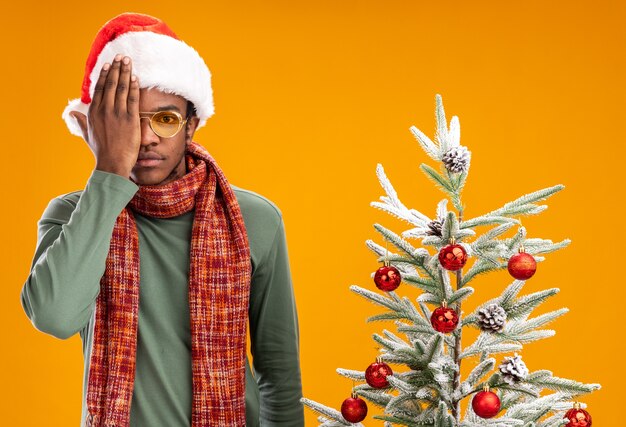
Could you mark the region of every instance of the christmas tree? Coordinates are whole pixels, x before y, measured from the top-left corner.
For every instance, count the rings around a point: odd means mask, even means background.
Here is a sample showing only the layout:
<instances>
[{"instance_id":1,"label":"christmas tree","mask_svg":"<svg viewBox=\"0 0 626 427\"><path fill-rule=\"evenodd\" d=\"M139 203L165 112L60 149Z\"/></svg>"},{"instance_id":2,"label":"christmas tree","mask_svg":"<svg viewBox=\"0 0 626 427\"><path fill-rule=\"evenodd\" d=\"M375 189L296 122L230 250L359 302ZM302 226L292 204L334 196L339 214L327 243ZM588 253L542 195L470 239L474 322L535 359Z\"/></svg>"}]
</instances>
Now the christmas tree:
<instances>
[{"instance_id":1,"label":"christmas tree","mask_svg":"<svg viewBox=\"0 0 626 427\"><path fill-rule=\"evenodd\" d=\"M571 242L567 239L557 243L542 238L529 238L518 217L538 214L548 207L539 203L563 189L564 185L556 185L523 196L481 216L464 220L461 195L468 176L471 152L460 144L460 123L455 115L448 126L441 97L436 95L436 132L434 142L416 127L410 129L424 151L438 165L439 171L423 162L419 167L447 196L439 202L433 219L415 209L408 208L402 203L379 163L376 173L386 195L370 205L410 224L410 228L398 234L379 224L373 225L386 245L367 240L367 246L383 264L373 276L378 292L355 286L349 287L352 291L386 310L371 317L366 321L393 321L398 333L387 330L373 335L381 354L366 370L337 369L339 374L361 384L352 388L352 396L344 401L340 411L306 398L302 402L320 414L318 419L322 427L362 425L367 413L367 402L384 409L384 414L373 417L383 421L385 426L427 426L446 427L467 426L574 427L591 426L591 416L575 397L600 388L600 384L587 384L554 376L550 370L529 371L519 354L524 344L553 336L556 332L542 327L569 311L565 308L532 317L532 312L547 299L559 292L558 287L520 296L524 283L535 274L537 263L545 260L542 255L563 248ZM497 298L487 301L467 316L461 310L462 303L473 295L472 282L478 282L483 274L505 269L512 275L512 281ZM396 291L401 283L420 289L416 304ZM466 327L479 329L478 337L472 343L462 343L463 331ZM466 378L461 378L461 362L476 365ZM517 226L515 234L507 239L502 235ZM461 401L468 399L467 409L461 415ZM486 226L487 231L479 236L474 228ZM420 239L422 248L410 243L408 239ZM455 210L447 210L449 201Z\"/></svg>"}]
</instances>

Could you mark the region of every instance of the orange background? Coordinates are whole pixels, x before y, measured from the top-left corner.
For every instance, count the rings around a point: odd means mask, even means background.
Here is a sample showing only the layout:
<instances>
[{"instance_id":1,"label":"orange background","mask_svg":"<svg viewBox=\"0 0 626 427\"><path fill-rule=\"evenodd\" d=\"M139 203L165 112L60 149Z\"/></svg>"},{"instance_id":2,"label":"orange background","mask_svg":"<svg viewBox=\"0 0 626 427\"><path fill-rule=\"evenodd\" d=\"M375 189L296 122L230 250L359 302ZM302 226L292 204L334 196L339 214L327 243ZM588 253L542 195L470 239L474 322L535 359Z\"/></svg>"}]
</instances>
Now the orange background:
<instances>
[{"instance_id":1,"label":"orange background","mask_svg":"<svg viewBox=\"0 0 626 427\"><path fill-rule=\"evenodd\" d=\"M68 98L78 97L86 57L96 30L108 19L126 10L158 15L204 57L214 76L216 115L195 136L213 154L234 184L273 199L284 214L300 322L304 396L338 408L350 391L351 383L334 372L337 367L363 370L377 355L370 335L394 324L365 324L366 317L381 311L347 289L352 284L373 288L369 275L379 266L363 242L370 237L381 241L371 224L379 222L399 233L410 227L368 206L382 194L375 175L375 164L381 162L404 203L432 217L442 195L419 170L420 162L430 162L408 130L411 124L434 136L434 95L441 92L448 117L459 115L463 143L473 152L472 167L464 195L465 218L475 217L529 192L562 182L567 188L548 200L549 211L523 220L530 237L574 241L568 248L549 255L522 293L558 286L562 291L537 311L567 307L572 311L552 324L557 336L525 346L522 356L531 370L550 369L558 376L602 384L604 389L583 397L598 427L622 425L618 404L622 401L623 311L624 285L620 247L626 236L623 220L624 115L626 111L624 3L616 1L491 2L485 1L319 1L211 2L207 4L153 0L149 2L10 2L0 16L2 39L3 191L5 235L1 251L4 276L1 298L3 388L0 399L4 426L79 425L83 357L78 334L64 342L34 330L20 307L19 294L28 273L36 242L36 223L51 197L83 188L95 162L84 141L69 134L60 116ZM473 281L476 293L463 307L467 312L511 283L506 271ZM307 425L316 425L313 412L306 410ZM414 297L418 294L404 285L405 294ZM370 419L366 425L383 425Z\"/></svg>"}]
</instances>

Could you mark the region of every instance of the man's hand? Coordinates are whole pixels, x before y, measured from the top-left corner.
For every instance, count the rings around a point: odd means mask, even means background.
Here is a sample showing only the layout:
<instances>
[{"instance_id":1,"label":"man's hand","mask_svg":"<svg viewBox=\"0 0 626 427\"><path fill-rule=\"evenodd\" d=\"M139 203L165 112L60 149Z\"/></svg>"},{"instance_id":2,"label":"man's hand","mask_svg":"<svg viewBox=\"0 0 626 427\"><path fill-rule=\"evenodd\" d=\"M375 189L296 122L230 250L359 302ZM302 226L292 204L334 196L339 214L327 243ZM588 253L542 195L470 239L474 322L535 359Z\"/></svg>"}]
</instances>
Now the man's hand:
<instances>
[{"instance_id":1,"label":"man's hand","mask_svg":"<svg viewBox=\"0 0 626 427\"><path fill-rule=\"evenodd\" d=\"M141 133L139 113L139 86L136 76L132 75L132 66L130 58L117 55L112 64L104 64L95 87L93 98L89 107L87 121L82 114L75 112L71 114L78 120L86 140L96 158L96 169L117 174L128 178L137 160L141 138Z\"/></svg>"}]
</instances>

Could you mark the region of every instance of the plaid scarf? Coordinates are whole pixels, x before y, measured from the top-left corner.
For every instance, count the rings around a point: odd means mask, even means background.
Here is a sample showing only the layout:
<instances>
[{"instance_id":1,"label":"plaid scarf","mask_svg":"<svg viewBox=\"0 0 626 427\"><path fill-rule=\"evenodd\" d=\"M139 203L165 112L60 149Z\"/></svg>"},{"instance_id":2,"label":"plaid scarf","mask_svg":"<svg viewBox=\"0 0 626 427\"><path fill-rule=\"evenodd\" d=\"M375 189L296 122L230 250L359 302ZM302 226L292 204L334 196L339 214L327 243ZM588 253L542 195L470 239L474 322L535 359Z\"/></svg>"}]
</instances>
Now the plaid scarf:
<instances>
[{"instance_id":1,"label":"plaid scarf","mask_svg":"<svg viewBox=\"0 0 626 427\"><path fill-rule=\"evenodd\" d=\"M245 426L245 369L246 335L251 269L248 239L238 202L223 173L204 147L193 142L187 146L185 157L187 172L183 177L160 186L141 186L129 204L118 217L113 232L100 291L96 301L94 335L89 371L87 397L87 427L128 427L134 383L140 276L138 235L133 211L150 217L167 218L180 215L195 208L190 250L189 305L191 322L193 399L192 408L192 427L217 426Z\"/></svg>"}]
</instances>

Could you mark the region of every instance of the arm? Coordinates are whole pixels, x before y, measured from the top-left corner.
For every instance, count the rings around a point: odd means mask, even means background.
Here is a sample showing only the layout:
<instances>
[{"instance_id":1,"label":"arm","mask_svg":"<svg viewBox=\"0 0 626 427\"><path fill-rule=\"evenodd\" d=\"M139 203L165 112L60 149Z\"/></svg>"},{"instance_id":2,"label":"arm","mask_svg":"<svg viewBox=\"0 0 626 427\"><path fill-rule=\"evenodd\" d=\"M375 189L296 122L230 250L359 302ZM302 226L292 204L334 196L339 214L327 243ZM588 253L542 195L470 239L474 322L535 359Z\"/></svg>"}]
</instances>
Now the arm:
<instances>
[{"instance_id":1,"label":"arm","mask_svg":"<svg viewBox=\"0 0 626 427\"><path fill-rule=\"evenodd\" d=\"M293 427L304 426L303 405L299 402L302 395L299 356L299 337L297 313L291 279L284 227L281 219L271 247L266 257L258 266L253 277L250 306L251 349L254 367L261 397L260 418L262 427L286 426Z\"/></svg>"},{"instance_id":2,"label":"arm","mask_svg":"<svg viewBox=\"0 0 626 427\"><path fill-rule=\"evenodd\" d=\"M100 280L104 272L111 236L117 217L139 188L133 182L116 174L94 170L76 206L65 198L55 198L50 202L38 224L38 242L30 273L21 291L21 303L27 315L35 327L41 331L62 339L68 338L83 328L92 316L96 298L100 290Z\"/></svg>"}]
</instances>

